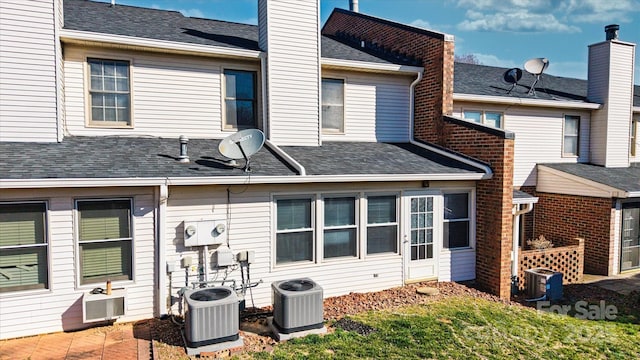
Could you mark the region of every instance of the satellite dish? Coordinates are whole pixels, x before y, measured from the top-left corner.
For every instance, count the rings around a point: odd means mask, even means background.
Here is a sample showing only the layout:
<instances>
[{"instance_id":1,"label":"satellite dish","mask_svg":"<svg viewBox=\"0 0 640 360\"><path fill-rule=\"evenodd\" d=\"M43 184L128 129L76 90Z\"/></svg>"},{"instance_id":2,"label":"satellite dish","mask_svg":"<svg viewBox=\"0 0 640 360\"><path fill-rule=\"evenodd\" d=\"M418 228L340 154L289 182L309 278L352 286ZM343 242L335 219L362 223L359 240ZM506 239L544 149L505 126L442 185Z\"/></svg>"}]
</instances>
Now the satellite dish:
<instances>
[{"instance_id":1,"label":"satellite dish","mask_svg":"<svg viewBox=\"0 0 640 360\"><path fill-rule=\"evenodd\" d=\"M525 70L530 73L536 77L534 81L529 90L529 95L535 95L535 86L543 72L548 68L549 64L549 60L546 58L533 58L526 61L524 65Z\"/></svg>"},{"instance_id":2,"label":"satellite dish","mask_svg":"<svg viewBox=\"0 0 640 360\"><path fill-rule=\"evenodd\" d=\"M233 160L240 159L245 159L245 165L244 170L247 172L251 171L249 165L250 161L250 157L261 149L265 141L265 137L263 132L257 129L245 129L230 135L221 141L218 148L220 153L224 156Z\"/></svg>"},{"instance_id":3,"label":"satellite dish","mask_svg":"<svg viewBox=\"0 0 640 360\"><path fill-rule=\"evenodd\" d=\"M509 94L515 87L522 76L522 70L518 68L511 68L504 72L503 76L503 80L507 83L512 85L507 94Z\"/></svg>"},{"instance_id":4,"label":"satellite dish","mask_svg":"<svg viewBox=\"0 0 640 360\"><path fill-rule=\"evenodd\" d=\"M530 73L534 75L540 75L546 70L549 65L549 60L546 58L534 58L525 62L524 67L525 70Z\"/></svg>"}]
</instances>

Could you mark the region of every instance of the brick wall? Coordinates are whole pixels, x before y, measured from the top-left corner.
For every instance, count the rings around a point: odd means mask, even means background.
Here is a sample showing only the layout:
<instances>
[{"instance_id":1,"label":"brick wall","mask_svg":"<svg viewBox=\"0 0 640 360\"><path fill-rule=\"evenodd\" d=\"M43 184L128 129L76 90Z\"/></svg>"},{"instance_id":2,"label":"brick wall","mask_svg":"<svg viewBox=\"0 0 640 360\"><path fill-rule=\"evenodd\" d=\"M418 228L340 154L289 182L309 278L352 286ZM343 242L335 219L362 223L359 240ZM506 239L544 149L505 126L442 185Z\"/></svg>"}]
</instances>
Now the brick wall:
<instances>
[{"instance_id":1,"label":"brick wall","mask_svg":"<svg viewBox=\"0 0 640 360\"><path fill-rule=\"evenodd\" d=\"M421 60L424 70L422 81L415 88L414 138L439 145L485 162L490 165L494 173L493 179L477 182L477 227L476 240L477 258L476 279L479 285L503 298L510 298L511 271L512 223L513 136L505 136L505 132L469 124L463 121L455 121L442 115L451 115L453 108L454 42L446 40L444 34L418 29L357 13L336 9L328 19L322 30L323 35L338 37L345 35Z\"/></svg>"},{"instance_id":2,"label":"brick wall","mask_svg":"<svg viewBox=\"0 0 640 360\"><path fill-rule=\"evenodd\" d=\"M477 220L476 233L476 279L479 285L503 298L510 298L512 237L513 231L512 224L514 140L512 135L498 130L494 131L480 127L465 125L463 121L457 121L448 117L444 117L444 146L453 150L483 161L490 165L494 175L491 179L477 182L476 192L477 196L476 203ZM417 138L422 134L416 134Z\"/></svg>"},{"instance_id":3,"label":"brick wall","mask_svg":"<svg viewBox=\"0 0 640 360\"><path fill-rule=\"evenodd\" d=\"M544 193L538 192L535 196L539 197L539 202L534 207L534 238L543 235L557 246L563 246L565 239L584 238L585 243L584 257L584 271L590 274L613 275L614 232L615 206L610 198L600 198L570 195Z\"/></svg>"}]
</instances>

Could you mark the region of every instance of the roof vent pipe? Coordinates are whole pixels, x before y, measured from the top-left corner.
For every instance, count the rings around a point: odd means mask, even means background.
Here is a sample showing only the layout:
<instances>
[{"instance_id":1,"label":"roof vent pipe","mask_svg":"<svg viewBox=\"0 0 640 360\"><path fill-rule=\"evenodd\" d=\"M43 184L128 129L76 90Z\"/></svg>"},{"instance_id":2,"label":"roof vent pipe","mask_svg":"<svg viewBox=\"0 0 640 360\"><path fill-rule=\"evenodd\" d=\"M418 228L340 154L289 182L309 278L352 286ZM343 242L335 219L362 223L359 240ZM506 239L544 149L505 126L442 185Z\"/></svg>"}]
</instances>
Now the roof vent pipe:
<instances>
[{"instance_id":1,"label":"roof vent pipe","mask_svg":"<svg viewBox=\"0 0 640 360\"><path fill-rule=\"evenodd\" d=\"M359 12L358 1L359 0L349 0L349 10L353 12Z\"/></svg>"},{"instance_id":2,"label":"roof vent pipe","mask_svg":"<svg viewBox=\"0 0 640 360\"><path fill-rule=\"evenodd\" d=\"M190 161L187 152L187 145L189 140L186 136L182 135L179 137L180 147L180 154L178 158L180 163L187 163Z\"/></svg>"},{"instance_id":3,"label":"roof vent pipe","mask_svg":"<svg viewBox=\"0 0 640 360\"><path fill-rule=\"evenodd\" d=\"M605 25L606 40L618 40L619 26L620 25L615 24L611 24L606 26Z\"/></svg>"}]
</instances>

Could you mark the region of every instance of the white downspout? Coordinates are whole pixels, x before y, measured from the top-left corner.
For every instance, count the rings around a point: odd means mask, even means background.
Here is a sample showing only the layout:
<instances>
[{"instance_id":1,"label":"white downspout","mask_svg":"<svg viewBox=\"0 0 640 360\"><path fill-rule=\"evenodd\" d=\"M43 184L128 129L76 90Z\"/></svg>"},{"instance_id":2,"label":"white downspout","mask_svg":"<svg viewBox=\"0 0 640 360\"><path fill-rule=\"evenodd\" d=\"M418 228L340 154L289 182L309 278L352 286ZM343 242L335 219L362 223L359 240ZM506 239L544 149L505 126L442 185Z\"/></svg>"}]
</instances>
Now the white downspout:
<instances>
[{"instance_id":1,"label":"white downspout","mask_svg":"<svg viewBox=\"0 0 640 360\"><path fill-rule=\"evenodd\" d=\"M519 204L514 205L512 209L513 219L512 230L512 267L511 271L512 275L512 285L516 285L517 283L519 268L519 235L520 231L519 226L519 222L518 220L519 216L530 212L533 208L533 203L527 203L525 208L521 210Z\"/></svg>"},{"instance_id":2,"label":"white downspout","mask_svg":"<svg viewBox=\"0 0 640 360\"><path fill-rule=\"evenodd\" d=\"M265 144L270 148L277 154L282 157L293 167L297 170L300 176L306 176L306 170L302 164L297 161L291 156L279 147L269 140L265 140Z\"/></svg>"},{"instance_id":3,"label":"white downspout","mask_svg":"<svg viewBox=\"0 0 640 360\"><path fill-rule=\"evenodd\" d=\"M266 60L267 54L263 52L260 54L261 72L262 111L263 130L264 130L267 139L270 139L270 129L268 115L268 106L269 98L267 94L267 72L266 74L267 67Z\"/></svg>"},{"instance_id":4,"label":"white downspout","mask_svg":"<svg viewBox=\"0 0 640 360\"><path fill-rule=\"evenodd\" d=\"M166 233L164 229L165 225L168 196L168 186L165 184L160 185L157 191L158 210L156 224L157 240L158 244L157 248L158 274L158 317L167 314L167 284L166 280L167 274L167 265L165 249L166 247Z\"/></svg>"}]
</instances>

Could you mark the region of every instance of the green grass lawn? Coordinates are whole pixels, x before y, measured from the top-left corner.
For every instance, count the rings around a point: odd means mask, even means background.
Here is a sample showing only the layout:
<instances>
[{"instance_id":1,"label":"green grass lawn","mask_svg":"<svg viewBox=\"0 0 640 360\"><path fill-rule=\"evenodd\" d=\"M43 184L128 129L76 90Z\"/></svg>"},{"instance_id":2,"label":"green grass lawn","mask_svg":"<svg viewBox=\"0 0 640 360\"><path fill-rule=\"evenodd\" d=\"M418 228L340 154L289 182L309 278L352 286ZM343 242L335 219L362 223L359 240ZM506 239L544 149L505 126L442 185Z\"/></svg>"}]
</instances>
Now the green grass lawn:
<instances>
[{"instance_id":1,"label":"green grass lawn","mask_svg":"<svg viewBox=\"0 0 640 360\"><path fill-rule=\"evenodd\" d=\"M517 306L510 306L481 299L463 297L447 299L439 302L388 311L368 312L349 318L376 329L369 336L339 329L330 334L322 336L313 335L279 344L275 347L273 354L263 353L252 354L253 358L264 359L274 358L282 359L366 358L375 359L625 359L640 359L640 325L626 322L583 320L568 316L538 312L533 309Z\"/></svg>"}]
</instances>

